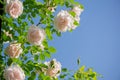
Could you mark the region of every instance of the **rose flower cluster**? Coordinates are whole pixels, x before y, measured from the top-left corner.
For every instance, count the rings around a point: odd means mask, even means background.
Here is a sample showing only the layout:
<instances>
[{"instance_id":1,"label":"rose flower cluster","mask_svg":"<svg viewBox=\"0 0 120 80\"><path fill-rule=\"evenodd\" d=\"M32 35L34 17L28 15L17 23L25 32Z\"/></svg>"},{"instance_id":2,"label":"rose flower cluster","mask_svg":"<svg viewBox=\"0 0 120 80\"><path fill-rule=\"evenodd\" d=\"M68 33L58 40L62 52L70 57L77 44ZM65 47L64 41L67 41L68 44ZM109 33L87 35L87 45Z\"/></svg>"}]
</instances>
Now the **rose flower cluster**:
<instances>
[{"instance_id":1,"label":"rose flower cluster","mask_svg":"<svg viewBox=\"0 0 120 80\"><path fill-rule=\"evenodd\" d=\"M66 32L68 30L72 30L76 28L75 22L79 23L80 19L80 17L79 17L83 11L84 10L79 7L81 6L74 6L71 10L67 11L63 10L60 11L54 19L54 23L55 29L59 31L60 32ZM41 50L44 50L44 45L43 47L42 43L46 37L46 33L45 33L44 29L40 28L34 24L30 26L28 30L27 37L26 35L27 40L31 45L35 45L40 46ZM10 66L6 67L6 69L4 71L4 78L7 80L25 80L25 76L24 72L20 66L18 65L13 64ZM5 9L6 13L7 13L13 18L18 18L23 12L23 5L21 1L19 0L5 0L6 5ZM49 67L46 69L43 68L43 70L44 74L48 76L57 78L60 74L61 70L61 66L60 62L55 59L52 60L44 63L44 64ZM11 58L20 58L18 57L22 54L23 50L21 45L22 45L21 43L13 42L12 41L6 49L5 48L5 53ZM73 16L69 13L72 12L76 15L74 16ZM53 13L56 10L52 10L49 8Z\"/></svg>"},{"instance_id":2,"label":"rose flower cluster","mask_svg":"<svg viewBox=\"0 0 120 80\"><path fill-rule=\"evenodd\" d=\"M76 7L72 7L74 8L69 11L61 10L57 15L54 20L54 24L56 29L61 32L66 32L68 29L69 31L75 29L77 27L75 23L76 21L79 25L80 17L79 17L83 11L84 10L79 7L81 6L74 6ZM69 12L71 12L75 13L75 14L74 18Z\"/></svg>"}]
</instances>

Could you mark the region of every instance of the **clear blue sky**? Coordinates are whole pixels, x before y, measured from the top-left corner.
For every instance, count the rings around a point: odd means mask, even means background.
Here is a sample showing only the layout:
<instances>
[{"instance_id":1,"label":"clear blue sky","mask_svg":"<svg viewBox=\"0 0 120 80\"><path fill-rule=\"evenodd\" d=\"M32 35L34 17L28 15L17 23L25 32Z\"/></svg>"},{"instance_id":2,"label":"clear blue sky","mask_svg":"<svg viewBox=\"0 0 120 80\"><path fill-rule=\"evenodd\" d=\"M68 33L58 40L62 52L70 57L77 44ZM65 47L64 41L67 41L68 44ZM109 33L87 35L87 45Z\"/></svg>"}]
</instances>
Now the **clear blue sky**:
<instances>
[{"instance_id":1,"label":"clear blue sky","mask_svg":"<svg viewBox=\"0 0 120 80\"><path fill-rule=\"evenodd\" d=\"M54 37L56 38L52 41L50 41L50 45L52 45L56 47L57 51L57 53L53 55L52 59L53 58L55 58L60 61L63 67L66 67L70 69L74 69L74 70L78 68L76 62L77 58L80 57L81 61L81 65L85 65L88 67L93 67L95 71L96 71L104 76L105 77L98 80L120 80L120 0L75 0L81 2L84 6L85 9L82 15L81 14L81 19L80 23L81 23L80 27L79 27L71 33L69 32L63 33L62 37Z\"/></svg>"},{"instance_id":2,"label":"clear blue sky","mask_svg":"<svg viewBox=\"0 0 120 80\"><path fill-rule=\"evenodd\" d=\"M50 41L49 44L57 48L57 53L52 56L52 58L56 58L57 60L61 62L62 66L72 70L77 70L78 67L76 61L80 56L81 64L82 65L86 65L86 67L93 67L95 71L96 71L104 76L104 78L100 78L99 80L120 80L120 0L75 0L83 4L85 9L81 16L80 27L76 28L72 33L70 32L66 32L62 34L62 37L58 37L54 36L54 40ZM35 19L36 24L38 20L39 19ZM60 10L58 8L58 10L56 13Z\"/></svg>"}]
</instances>

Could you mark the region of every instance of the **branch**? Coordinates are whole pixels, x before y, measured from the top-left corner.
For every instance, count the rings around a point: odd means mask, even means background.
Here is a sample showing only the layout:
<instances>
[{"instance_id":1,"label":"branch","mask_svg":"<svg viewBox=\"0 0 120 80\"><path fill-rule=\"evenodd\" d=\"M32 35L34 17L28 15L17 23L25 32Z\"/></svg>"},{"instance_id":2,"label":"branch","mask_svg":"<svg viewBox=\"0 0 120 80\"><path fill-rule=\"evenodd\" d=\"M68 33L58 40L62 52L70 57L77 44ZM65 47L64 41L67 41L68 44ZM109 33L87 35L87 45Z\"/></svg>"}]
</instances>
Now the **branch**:
<instances>
[{"instance_id":1,"label":"branch","mask_svg":"<svg viewBox=\"0 0 120 80\"><path fill-rule=\"evenodd\" d=\"M39 22L36 26L40 25L42 23Z\"/></svg>"}]
</instances>

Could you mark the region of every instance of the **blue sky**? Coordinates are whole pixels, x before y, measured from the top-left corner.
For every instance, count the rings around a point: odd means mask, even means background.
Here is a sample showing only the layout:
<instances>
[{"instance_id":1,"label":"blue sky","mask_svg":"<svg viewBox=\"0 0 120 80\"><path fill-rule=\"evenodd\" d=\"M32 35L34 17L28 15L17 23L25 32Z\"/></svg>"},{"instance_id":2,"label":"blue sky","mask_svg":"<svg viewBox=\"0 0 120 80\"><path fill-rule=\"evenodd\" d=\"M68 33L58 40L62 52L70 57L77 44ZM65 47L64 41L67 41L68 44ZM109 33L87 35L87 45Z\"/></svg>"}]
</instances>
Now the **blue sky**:
<instances>
[{"instance_id":1,"label":"blue sky","mask_svg":"<svg viewBox=\"0 0 120 80\"><path fill-rule=\"evenodd\" d=\"M60 61L63 67L66 67L73 70L76 70L78 67L76 61L79 56L81 61L81 65L86 65L86 67L93 67L95 71L96 71L104 76L105 77L98 80L120 80L120 38L120 0L75 0L83 4L85 9L81 16L80 27L76 28L72 33L70 32L66 32L62 34L62 37L58 37L54 36L54 40L50 41L49 44L57 48L57 53L52 56L52 58L55 58Z\"/></svg>"},{"instance_id":2,"label":"blue sky","mask_svg":"<svg viewBox=\"0 0 120 80\"><path fill-rule=\"evenodd\" d=\"M104 78L100 78L99 80L120 80L120 38L120 0L74 0L83 4L85 9L81 16L80 26L77 28L72 32L66 32L62 34L62 37L60 37L54 36L54 39L48 43L53 46L57 49L57 53L52 56L52 58L56 58L57 60L61 62L62 66L72 70L77 70L78 68L76 60L80 57L80 59L81 65L85 65L87 67L93 67L94 69L94 70L103 75ZM39 19L35 19L36 24L38 20ZM59 9L58 9L56 13L59 13L57 12L61 10Z\"/></svg>"}]
</instances>

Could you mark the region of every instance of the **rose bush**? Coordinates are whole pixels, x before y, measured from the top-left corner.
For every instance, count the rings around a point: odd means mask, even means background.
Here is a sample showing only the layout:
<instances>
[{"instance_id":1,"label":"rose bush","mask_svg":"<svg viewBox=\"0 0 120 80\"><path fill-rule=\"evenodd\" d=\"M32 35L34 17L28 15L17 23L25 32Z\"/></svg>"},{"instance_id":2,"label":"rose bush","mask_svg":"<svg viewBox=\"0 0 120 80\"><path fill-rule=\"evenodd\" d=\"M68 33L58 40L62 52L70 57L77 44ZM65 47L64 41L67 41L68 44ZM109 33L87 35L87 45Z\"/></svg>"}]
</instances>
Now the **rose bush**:
<instances>
[{"instance_id":1,"label":"rose bush","mask_svg":"<svg viewBox=\"0 0 120 80\"><path fill-rule=\"evenodd\" d=\"M55 59L51 60L52 61L44 62L49 58L53 55L51 54L56 53L56 49L48 43L54 39L55 35L60 36L62 35L61 32L71 31L77 27L79 23L80 19L79 16L80 16L83 9L80 4L76 2L73 0L26 0L5 0L5 4L1 0L0 2L1 4L2 2L5 7L5 11L9 14L4 13L2 16L0 14L0 19L3 20L2 23L1 32L2 34L0 40L0 80L5 80L3 79L10 80L56 80L60 79L65 80L82 80L86 79L86 75L87 73L87 79L92 79L96 80L96 75L98 74L94 74L88 71L84 74L84 71L80 73L75 71L75 75L73 72L73 74L67 69L62 67L60 62ZM61 10L56 17L56 10L59 10L61 6L65 7L65 10ZM43 28L39 28L40 25ZM23 6L24 8L24 13L23 10ZM79 71L83 70L85 69L82 69ZM85 77L81 77L81 75L83 76ZM8 56L5 55L7 54ZM17 64L15 65L12 64Z\"/></svg>"}]
</instances>

